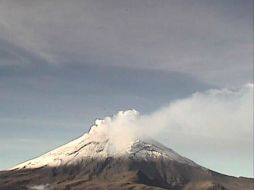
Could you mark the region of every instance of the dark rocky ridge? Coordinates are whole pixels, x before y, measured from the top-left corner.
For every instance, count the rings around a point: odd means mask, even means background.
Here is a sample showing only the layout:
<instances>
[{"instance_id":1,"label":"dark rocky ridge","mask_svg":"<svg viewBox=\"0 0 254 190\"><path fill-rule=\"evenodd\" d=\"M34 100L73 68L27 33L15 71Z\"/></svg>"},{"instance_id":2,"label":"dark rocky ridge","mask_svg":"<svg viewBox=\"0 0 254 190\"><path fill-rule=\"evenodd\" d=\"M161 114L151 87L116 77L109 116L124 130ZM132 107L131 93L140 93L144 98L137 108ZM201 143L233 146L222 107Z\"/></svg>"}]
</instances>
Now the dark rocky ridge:
<instances>
[{"instance_id":1,"label":"dark rocky ridge","mask_svg":"<svg viewBox=\"0 0 254 190\"><path fill-rule=\"evenodd\" d=\"M100 159L81 159L78 163L70 165L63 165L59 167L49 167L45 166L40 168L32 169L25 169L5 171L0 172L0 190L30 190L34 189L61 190L82 190L109 189L113 190L124 189L158 189L181 190L253 190L254 184L253 179L245 178L239 178L227 176L204 168L199 166L193 166L166 159L154 159L146 160L122 157L117 158L111 157Z\"/></svg>"}]
</instances>

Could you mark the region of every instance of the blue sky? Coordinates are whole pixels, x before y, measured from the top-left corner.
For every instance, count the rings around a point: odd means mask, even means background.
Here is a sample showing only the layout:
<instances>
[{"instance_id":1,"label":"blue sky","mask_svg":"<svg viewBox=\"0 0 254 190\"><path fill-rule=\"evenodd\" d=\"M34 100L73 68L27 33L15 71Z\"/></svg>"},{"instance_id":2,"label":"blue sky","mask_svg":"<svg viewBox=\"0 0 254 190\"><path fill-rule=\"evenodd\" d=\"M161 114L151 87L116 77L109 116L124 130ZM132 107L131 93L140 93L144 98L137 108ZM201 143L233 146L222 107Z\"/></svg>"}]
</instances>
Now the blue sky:
<instances>
[{"instance_id":1,"label":"blue sky","mask_svg":"<svg viewBox=\"0 0 254 190\"><path fill-rule=\"evenodd\" d=\"M114 114L120 110L135 109L142 113L151 113L175 100L188 97L198 91L203 91L213 88L237 88L253 81L253 36L253 8L251 0L201 0L159 0L155 1L149 0L103 0L68 1L62 0L46 1L28 0L0 0L0 168L4 169L41 154L55 147L65 143L87 131L95 119ZM199 160L204 165L232 175L254 176L249 168L251 160L245 156L239 157L238 162L248 162L247 166L237 165L234 161L228 162L226 149L221 155L227 166L208 159ZM195 160L204 151L189 150L175 145L183 155L188 155ZM163 140L166 145L170 146L169 141ZM219 153L210 149L210 154Z\"/></svg>"}]
</instances>

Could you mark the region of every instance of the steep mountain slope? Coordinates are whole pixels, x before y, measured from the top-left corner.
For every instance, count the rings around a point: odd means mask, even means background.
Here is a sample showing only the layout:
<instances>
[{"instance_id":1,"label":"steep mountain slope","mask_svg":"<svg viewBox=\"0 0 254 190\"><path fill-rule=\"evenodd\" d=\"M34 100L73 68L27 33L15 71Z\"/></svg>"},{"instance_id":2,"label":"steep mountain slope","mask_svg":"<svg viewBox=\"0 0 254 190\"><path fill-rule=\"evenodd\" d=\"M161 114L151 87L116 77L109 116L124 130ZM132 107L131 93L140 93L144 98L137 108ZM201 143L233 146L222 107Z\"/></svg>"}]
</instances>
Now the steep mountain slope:
<instances>
[{"instance_id":1,"label":"steep mountain slope","mask_svg":"<svg viewBox=\"0 0 254 190\"><path fill-rule=\"evenodd\" d=\"M253 189L253 179L231 177L214 172L199 165L155 141L142 138L133 137L129 138L121 137L112 132L111 119L106 117L104 120L97 120L94 126L92 126L90 131L79 138L69 143L32 160L20 164L7 171L0 172L0 190L19 190L21 189L30 190L34 189L41 190L45 189L50 190L69 190L98 189L149 189L194 190L222 190L226 189L234 190ZM119 112L118 117L131 118L131 121L137 114L135 111ZM130 124L128 119L127 124Z\"/></svg>"},{"instance_id":2,"label":"steep mountain slope","mask_svg":"<svg viewBox=\"0 0 254 190\"><path fill-rule=\"evenodd\" d=\"M151 140L136 140L128 144L128 149L119 151L112 150L114 146L110 144L110 140L108 138L95 140L93 135L91 139L90 133L89 133L67 144L32 160L27 161L12 168L13 169L29 169L43 167L56 167L63 166L74 165L85 159L95 159L102 160L106 158L112 157L117 158L129 158L137 160L151 160L162 159L174 161L181 163L186 164L193 166L199 166L191 160L181 156L172 150L155 141Z\"/></svg>"}]
</instances>

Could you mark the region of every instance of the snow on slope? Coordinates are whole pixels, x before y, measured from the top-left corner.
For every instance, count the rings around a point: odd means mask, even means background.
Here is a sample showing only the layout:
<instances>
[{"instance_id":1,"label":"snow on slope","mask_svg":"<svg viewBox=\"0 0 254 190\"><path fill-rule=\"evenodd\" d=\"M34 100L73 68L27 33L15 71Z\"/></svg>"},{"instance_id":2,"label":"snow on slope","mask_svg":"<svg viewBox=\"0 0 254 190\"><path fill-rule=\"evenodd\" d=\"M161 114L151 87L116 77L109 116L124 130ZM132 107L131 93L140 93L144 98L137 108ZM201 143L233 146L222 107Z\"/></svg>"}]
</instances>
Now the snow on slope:
<instances>
[{"instance_id":1,"label":"snow on slope","mask_svg":"<svg viewBox=\"0 0 254 190\"><path fill-rule=\"evenodd\" d=\"M152 140L145 140L135 136L131 130L131 132L126 129L118 126L126 126L130 125L131 129L131 121L135 120L138 116L138 112L134 110L128 110L130 111L120 112L111 118L107 117L102 120L96 120L95 124L91 128L89 132L65 145L64 145L41 156L18 165L10 169L38 168L39 167L46 166L57 167L55 166L74 164L82 159L93 158L97 158L102 159L110 156L113 157L129 157L143 159L147 160L148 159L164 158L165 159L174 160L178 162L196 166L197 164L188 159L181 156L172 150ZM119 129L122 134L124 132L125 135L119 135Z\"/></svg>"}]
</instances>

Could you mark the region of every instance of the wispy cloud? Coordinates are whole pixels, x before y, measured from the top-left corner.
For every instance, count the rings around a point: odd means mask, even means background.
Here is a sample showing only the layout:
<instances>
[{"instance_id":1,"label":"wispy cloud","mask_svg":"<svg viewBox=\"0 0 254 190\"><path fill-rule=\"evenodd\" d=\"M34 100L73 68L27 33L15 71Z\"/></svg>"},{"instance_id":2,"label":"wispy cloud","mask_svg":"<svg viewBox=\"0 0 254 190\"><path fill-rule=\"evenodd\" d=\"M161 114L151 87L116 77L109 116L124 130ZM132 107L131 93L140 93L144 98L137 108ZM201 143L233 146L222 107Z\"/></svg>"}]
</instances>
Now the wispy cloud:
<instances>
[{"instance_id":1,"label":"wispy cloud","mask_svg":"<svg viewBox=\"0 0 254 190\"><path fill-rule=\"evenodd\" d=\"M67 64L72 64L76 63L120 66L136 68L147 68L165 70L186 73L206 82L218 85L225 84L230 85L238 83L238 85L251 79L252 40L252 1L212 1L162 1L119 1L111 0L106 2L82 1L75 0L75 3L67 1L47 1L43 2L26 0L22 1L13 1L1 1L0 12L0 37L15 47L20 47L25 51L38 57L46 63ZM21 51L16 51L15 57L24 63L24 56ZM14 49L3 46L0 50L13 54ZM14 62L13 58L6 59L1 62Z\"/></svg>"}]
</instances>

